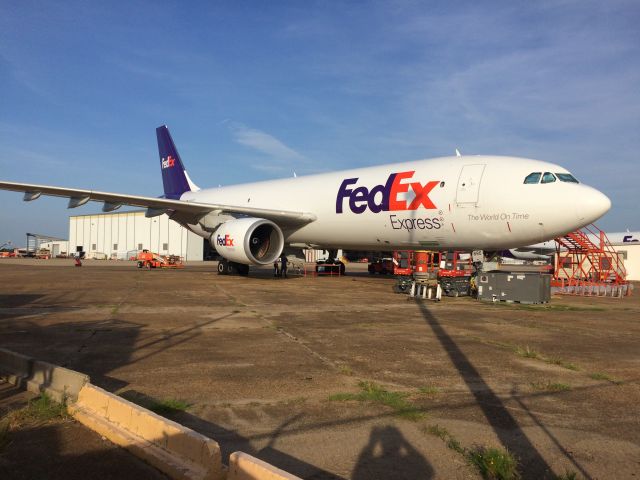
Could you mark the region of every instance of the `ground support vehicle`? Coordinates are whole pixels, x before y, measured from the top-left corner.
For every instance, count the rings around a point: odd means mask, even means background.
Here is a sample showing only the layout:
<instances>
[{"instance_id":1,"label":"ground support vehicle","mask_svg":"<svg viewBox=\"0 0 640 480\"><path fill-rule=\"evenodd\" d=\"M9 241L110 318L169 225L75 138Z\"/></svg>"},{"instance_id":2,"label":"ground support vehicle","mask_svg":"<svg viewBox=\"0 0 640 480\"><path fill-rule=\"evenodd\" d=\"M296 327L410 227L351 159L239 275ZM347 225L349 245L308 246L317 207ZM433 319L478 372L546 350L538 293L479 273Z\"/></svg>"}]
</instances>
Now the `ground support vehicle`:
<instances>
[{"instance_id":1,"label":"ground support vehicle","mask_svg":"<svg viewBox=\"0 0 640 480\"><path fill-rule=\"evenodd\" d=\"M474 269L471 256L467 253L456 251L451 252L443 252L442 257L438 271L438 278L445 295L454 297L463 296L467 296L471 294L471 278L474 273Z\"/></svg>"},{"instance_id":2,"label":"ground support vehicle","mask_svg":"<svg viewBox=\"0 0 640 480\"><path fill-rule=\"evenodd\" d=\"M345 265L343 262L336 260L328 260L326 261L320 261L316 262L315 271L317 275L336 275L341 276L345 274Z\"/></svg>"},{"instance_id":3,"label":"ground support vehicle","mask_svg":"<svg viewBox=\"0 0 640 480\"><path fill-rule=\"evenodd\" d=\"M146 250L137 253L136 259L138 268L145 268L149 269L154 268L172 269L183 268L184 266L181 257L173 255L160 255Z\"/></svg>"}]
</instances>

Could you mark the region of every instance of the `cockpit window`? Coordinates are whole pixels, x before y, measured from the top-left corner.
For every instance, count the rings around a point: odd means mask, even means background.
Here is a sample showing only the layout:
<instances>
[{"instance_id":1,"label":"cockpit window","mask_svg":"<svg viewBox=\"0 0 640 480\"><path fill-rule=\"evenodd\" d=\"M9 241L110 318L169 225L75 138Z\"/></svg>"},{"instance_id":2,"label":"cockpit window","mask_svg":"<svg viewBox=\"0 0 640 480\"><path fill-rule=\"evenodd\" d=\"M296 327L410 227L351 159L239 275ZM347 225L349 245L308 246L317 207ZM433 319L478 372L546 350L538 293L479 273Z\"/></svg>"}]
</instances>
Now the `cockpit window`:
<instances>
[{"instance_id":1,"label":"cockpit window","mask_svg":"<svg viewBox=\"0 0 640 480\"><path fill-rule=\"evenodd\" d=\"M572 175L568 173L556 173L555 176L562 182L575 183L579 183L577 179Z\"/></svg>"},{"instance_id":2,"label":"cockpit window","mask_svg":"<svg viewBox=\"0 0 640 480\"><path fill-rule=\"evenodd\" d=\"M545 172L542 177L542 179L541 183L551 183L556 181L556 178L553 173L549 172Z\"/></svg>"},{"instance_id":3,"label":"cockpit window","mask_svg":"<svg viewBox=\"0 0 640 480\"><path fill-rule=\"evenodd\" d=\"M524 182L524 184L537 184L540 180L541 176L541 172L533 172L525 177Z\"/></svg>"}]
</instances>

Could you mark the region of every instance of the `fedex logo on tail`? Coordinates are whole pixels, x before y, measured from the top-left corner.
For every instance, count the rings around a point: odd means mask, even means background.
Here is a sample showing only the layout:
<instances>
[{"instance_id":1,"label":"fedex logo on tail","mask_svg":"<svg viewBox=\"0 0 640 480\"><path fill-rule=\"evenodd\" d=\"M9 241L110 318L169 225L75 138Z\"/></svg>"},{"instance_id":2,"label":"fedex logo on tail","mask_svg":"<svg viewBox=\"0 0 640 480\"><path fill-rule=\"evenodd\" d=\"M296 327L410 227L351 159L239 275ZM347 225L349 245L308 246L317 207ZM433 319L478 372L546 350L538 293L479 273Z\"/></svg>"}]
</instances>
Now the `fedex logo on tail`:
<instances>
[{"instance_id":1,"label":"fedex logo on tail","mask_svg":"<svg viewBox=\"0 0 640 480\"><path fill-rule=\"evenodd\" d=\"M227 233L224 237L220 235L217 235L216 240L216 241L219 246L232 247L234 246L234 239L232 239Z\"/></svg>"},{"instance_id":2,"label":"fedex logo on tail","mask_svg":"<svg viewBox=\"0 0 640 480\"><path fill-rule=\"evenodd\" d=\"M338 191L336 203L336 214L343 213L344 200L348 199L348 206L352 213L361 214L368 209L375 214L384 211L395 211L416 210L421 207L428 209L436 209L437 207L429 197L430 193L440 181L431 181L424 184L410 181L416 171L408 171L391 174L384 185L377 185L370 189L363 186L355 188L349 188L357 183L358 178L350 178L343 181ZM407 194L410 188L414 196L410 202L399 198L400 194Z\"/></svg>"},{"instance_id":3,"label":"fedex logo on tail","mask_svg":"<svg viewBox=\"0 0 640 480\"><path fill-rule=\"evenodd\" d=\"M174 167L175 163L175 159L170 155L166 158L162 158L161 163L162 169L170 168Z\"/></svg>"}]
</instances>

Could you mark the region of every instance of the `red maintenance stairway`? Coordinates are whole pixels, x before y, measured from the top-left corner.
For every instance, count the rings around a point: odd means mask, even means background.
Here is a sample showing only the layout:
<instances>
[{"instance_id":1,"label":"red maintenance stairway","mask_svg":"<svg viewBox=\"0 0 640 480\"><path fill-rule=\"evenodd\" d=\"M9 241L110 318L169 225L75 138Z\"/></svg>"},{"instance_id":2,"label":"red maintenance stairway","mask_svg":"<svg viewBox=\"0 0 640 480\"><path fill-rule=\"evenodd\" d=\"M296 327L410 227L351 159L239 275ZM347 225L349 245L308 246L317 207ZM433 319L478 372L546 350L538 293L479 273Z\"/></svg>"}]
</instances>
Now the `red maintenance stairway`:
<instances>
[{"instance_id":1,"label":"red maintenance stairway","mask_svg":"<svg viewBox=\"0 0 640 480\"><path fill-rule=\"evenodd\" d=\"M574 295L623 297L631 294L631 287L626 278L626 270L622 259L612 246L605 233L593 224L582 229L568 234L563 237L556 238L556 250L554 274L551 283L554 293Z\"/></svg>"}]
</instances>

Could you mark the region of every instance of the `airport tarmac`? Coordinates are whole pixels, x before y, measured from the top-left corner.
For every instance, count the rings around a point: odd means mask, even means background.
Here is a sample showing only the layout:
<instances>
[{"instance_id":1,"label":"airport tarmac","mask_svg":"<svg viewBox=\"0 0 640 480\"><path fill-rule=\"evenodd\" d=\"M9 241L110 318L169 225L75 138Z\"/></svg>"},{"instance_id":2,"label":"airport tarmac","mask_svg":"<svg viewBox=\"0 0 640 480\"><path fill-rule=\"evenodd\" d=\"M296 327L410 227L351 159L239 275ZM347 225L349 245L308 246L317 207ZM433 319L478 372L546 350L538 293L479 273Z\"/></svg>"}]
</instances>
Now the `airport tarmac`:
<instances>
[{"instance_id":1,"label":"airport tarmac","mask_svg":"<svg viewBox=\"0 0 640 480\"><path fill-rule=\"evenodd\" d=\"M547 306L488 304L465 298L445 298L441 303L416 301L392 292L394 279L367 275L365 265L349 265L346 277L275 279L270 269L255 271L247 278L218 276L215 263L188 264L185 269L172 271L139 270L131 263L88 262L76 269L71 260L0 260L0 346L91 375L92 383L140 403L179 399L190 406L170 417L220 442L224 455L240 449L303 478L386 478L467 479L482 478L459 451L485 447L506 447L518 458L523 479L542 479L573 471L581 478L640 478L640 297L612 298L554 297Z\"/></svg>"}]
</instances>

